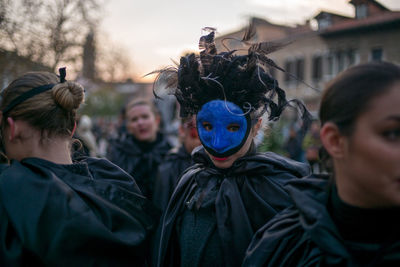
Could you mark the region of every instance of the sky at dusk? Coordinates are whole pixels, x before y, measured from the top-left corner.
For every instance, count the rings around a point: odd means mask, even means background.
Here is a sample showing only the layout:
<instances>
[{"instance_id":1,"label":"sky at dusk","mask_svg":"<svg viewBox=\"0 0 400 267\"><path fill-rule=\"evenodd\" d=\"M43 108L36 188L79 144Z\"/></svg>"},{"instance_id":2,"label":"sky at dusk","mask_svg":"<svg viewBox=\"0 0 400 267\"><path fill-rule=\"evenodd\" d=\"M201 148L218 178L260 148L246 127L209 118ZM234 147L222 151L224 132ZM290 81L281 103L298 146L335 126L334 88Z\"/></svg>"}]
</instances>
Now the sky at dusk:
<instances>
[{"instance_id":1,"label":"sky at dusk","mask_svg":"<svg viewBox=\"0 0 400 267\"><path fill-rule=\"evenodd\" d=\"M156 69L173 64L171 59L178 60L183 51L196 50L199 38L202 34L202 28L208 26L217 28L217 36L225 34L247 25L249 17L254 16L262 18L274 23L290 25L303 24L305 20L311 18L323 10L353 17L354 7L345 0L205 0L201 1L183 0L108 0L103 9L104 17L102 23L102 29L113 42L121 44L127 51L126 56L131 59L135 76L141 76ZM389 9L400 11L400 0L378 0Z\"/></svg>"}]
</instances>

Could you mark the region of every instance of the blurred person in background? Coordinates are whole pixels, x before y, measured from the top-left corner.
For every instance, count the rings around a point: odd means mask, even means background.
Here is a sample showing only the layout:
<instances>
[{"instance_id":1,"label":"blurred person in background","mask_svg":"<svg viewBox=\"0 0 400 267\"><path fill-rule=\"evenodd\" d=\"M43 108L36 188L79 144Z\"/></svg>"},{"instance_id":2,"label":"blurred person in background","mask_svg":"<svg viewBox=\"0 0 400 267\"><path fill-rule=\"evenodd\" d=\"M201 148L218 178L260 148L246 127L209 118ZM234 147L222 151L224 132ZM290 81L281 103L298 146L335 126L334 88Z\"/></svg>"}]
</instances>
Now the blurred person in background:
<instances>
[{"instance_id":1,"label":"blurred person in background","mask_svg":"<svg viewBox=\"0 0 400 267\"><path fill-rule=\"evenodd\" d=\"M315 175L296 181L291 181L286 185L295 205L280 213L271 220L255 235L249 248L243 266L399 266L400 262L400 117L400 67L391 63L377 62L358 65L347 69L327 85L322 97L319 114L321 123L320 137L323 145L322 156L330 175Z\"/></svg>"},{"instance_id":2,"label":"blurred person in background","mask_svg":"<svg viewBox=\"0 0 400 267\"><path fill-rule=\"evenodd\" d=\"M303 151L301 142L301 138L296 129L294 126L291 126L289 130L289 136L287 140L284 145L284 148L288 157L294 160L298 161L303 162L303 156L304 158Z\"/></svg>"},{"instance_id":3,"label":"blurred person in background","mask_svg":"<svg viewBox=\"0 0 400 267\"><path fill-rule=\"evenodd\" d=\"M97 157L97 145L96 138L92 131L92 121L89 116L85 115L78 117L76 130L73 137L80 141L78 142L74 142L72 146L73 151L72 152L72 158L78 158L84 156Z\"/></svg>"},{"instance_id":4,"label":"blurred person in background","mask_svg":"<svg viewBox=\"0 0 400 267\"><path fill-rule=\"evenodd\" d=\"M196 121L194 117L190 117L181 119L181 124L178 129L179 133L179 138L181 145L171 150L159 167L158 174L155 186L153 201L160 210L164 211L181 175L187 168L193 164L191 154L194 148L201 145L196 128Z\"/></svg>"},{"instance_id":5,"label":"blurred person in background","mask_svg":"<svg viewBox=\"0 0 400 267\"><path fill-rule=\"evenodd\" d=\"M132 177L107 160L88 157L78 162L72 162L70 148L76 125L76 111L84 100L84 90L79 84L65 80L65 69L60 69L60 77L52 73L44 72L30 72L19 77L3 90L0 104L1 142L6 156L10 162L1 166L0 179L0 266L142 266L146 264L144 257L147 247L147 240L154 221L148 214L152 213L151 204L141 193Z\"/></svg>"},{"instance_id":6,"label":"blurred person in background","mask_svg":"<svg viewBox=\"0 0 400 267\"><path fill-rule=\"evenodd\" d=\"M160 116L155 106L151 101L144 99L134 99L126 105L125 121L126 133L110 141L109 146L109 151L107 158L127 172L132 175L143 193L147 198L152 199L157 172L158 167L171 147L167 140L159 130L160 120Z\"/></svg>"},{"instance_id":7,"label":"blurred person in background","mask_svg":"<svg viewBox=\"0 0 400 267\"><path fill-rule=\"evenodd\" d=\"M319 151L322 145L320 138L320 122L316 120L314 120L311 124L310 130L307 132L303 140L302 146L305 152L305 156L307 161L310 165L314 174L322 171L320 159L319 155Z\"/></svg>"}]
</instances>

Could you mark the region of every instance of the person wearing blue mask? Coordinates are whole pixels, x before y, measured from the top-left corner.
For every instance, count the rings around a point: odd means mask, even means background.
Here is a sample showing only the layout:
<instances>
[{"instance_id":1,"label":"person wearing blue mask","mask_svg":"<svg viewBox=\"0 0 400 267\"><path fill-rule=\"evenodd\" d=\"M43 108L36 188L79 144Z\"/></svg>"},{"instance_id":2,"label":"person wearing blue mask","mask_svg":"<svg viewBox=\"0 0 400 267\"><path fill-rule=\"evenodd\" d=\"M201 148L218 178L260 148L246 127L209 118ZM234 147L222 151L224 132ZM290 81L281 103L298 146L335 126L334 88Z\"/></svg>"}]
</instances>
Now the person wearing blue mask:
<instances>
[{"instance_id":1,"label":"person wearing blue mask","mask_svg":"<svg viewBox=\"0 0 400 267\"><path fill-rule=\"evenodd\" d=\"M305 119L310 115L298 100L286 101L285 93L274 79L266 71L268 62L272 64L262 47L269 44L254 44L247 55L234 55L235 51L217 53L214 41L214 31L201 37L199 46L201 50L200 55L190 54L182 57L177 68L170 67L160 71L154 88L158 88L158 81L168 84L167 89L175 95L180 105L180 116L185 117L195 115L198 134L202 145L191 152L194 164L183 173L169 202L158 229L152 261L153 266L240 266L248 246L255 232L279 211L291 205L290 197L283 189L283 184L293 179L297 179L309 174L310 170L308 165L285 158L271 152L257 154L253 140L261 126L261 116L268 111L270 121L278 119L284 108L290 105L297 106Z\"/></svg>"}]
</instances>

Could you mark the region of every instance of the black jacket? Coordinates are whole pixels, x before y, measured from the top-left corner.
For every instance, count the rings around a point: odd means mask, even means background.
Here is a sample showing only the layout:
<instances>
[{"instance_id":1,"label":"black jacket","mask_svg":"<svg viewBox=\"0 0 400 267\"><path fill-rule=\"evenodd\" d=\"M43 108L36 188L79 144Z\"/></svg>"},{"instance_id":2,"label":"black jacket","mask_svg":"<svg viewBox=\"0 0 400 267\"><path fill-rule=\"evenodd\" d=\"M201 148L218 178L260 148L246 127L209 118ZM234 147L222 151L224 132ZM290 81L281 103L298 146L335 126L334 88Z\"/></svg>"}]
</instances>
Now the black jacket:
<instances>
[{"instance_id":1,"label":"black jacket","mask_svg":"<svg viewBox=\"0 0 400 267\"><path fill-rule=\"evenodd\" d=\"M243 266L400 266L400 231L391 232L387 243L369 243L350 241L344 239L333 220L328 207L329 197L332 191L327 178L314 175L314 176L288 183L287 188L296 205L281 212L256 233L247 251ZM370 229L363 234L368 238L371 233L380 229ZM397 214L397 220L389 223L398 225L399 217Z\"/></svg>"},{"instance_id":2,"label":"black jacket","mask_svg":"<svg viewBox=\"0 0 400 267\"><path fill-rule=\"evenodd\" d=\"M154 185L157 174L158 167L171 147L165 138L159 133L155 142L149 143L139 142L131 135L122 135L120 138L112 140L109 145L110 149L107 158L127 172L132 175L142 192L147 198L152 199L154 189Z\"/></svg>"},{"instance_id":3,"label":"black jacket","mask_svg":"<svg viewBox=\"0 0 400 267\"><path fill-rule=\"evenodd\" d=\"M182 173L189 167L193 164L191 156L186 150L183 145L178 149L174 149L169 152L162 163L160 165L158 169L158 174L156 179L154 192L153 199L154 204L161 210L164 211L168 204L170 198Z\"/></svg>"},{"instance_id":4,"label":"black jacket","mask_svg":"<svg viewBox=\"0 0 400 267\"><path fill-rule=\"evenodd\" d=\"M0 266L129 266L142 266L144 262L144 254L149 233L154 224L152 219L149 215L151 203L142 196L132 177L105 159L88 158L81 162L69 165L61 165L37 158L27 158L20 162L14 161L0 173Z\"/></svg>"},{"instance_id":5,"label":"black jacket","mask_svg":"<svg viewBox=\"0 0 400 267\"><path fill-rule=\"evenodd\" d=\"M283 184L290 180L308 175L310 171L307 165L282 157L270 152L264 153L251 153L235 161L231 168L224 170L215 168L203 148L199 147L192 153L193 159L196 164L189 168L182 176L172 196L159 228L159 240L157 249L154 251L153 264L157 266L179 266L180 259L177 233L177 225L188 206L196 206L201 208L211 204L213 207L218 236L221 246L223 262L228 266L236 266L240 265L254 233L279 211L284 209L291 204L288 194L283 190Z\"/></svg>"}]
</instances>

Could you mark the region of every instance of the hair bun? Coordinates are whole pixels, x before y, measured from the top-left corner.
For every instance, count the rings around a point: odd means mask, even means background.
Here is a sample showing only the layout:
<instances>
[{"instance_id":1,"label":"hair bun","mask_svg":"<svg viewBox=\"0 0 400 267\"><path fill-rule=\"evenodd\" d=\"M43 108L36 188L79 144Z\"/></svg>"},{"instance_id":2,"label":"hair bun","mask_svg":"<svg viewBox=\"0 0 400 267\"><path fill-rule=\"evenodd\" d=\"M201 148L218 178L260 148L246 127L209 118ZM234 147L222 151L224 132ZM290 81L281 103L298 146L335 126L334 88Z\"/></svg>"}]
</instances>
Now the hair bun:
<instances>
[{"instance_id":1,"label":"hair bun","mask_svg":"<svg viewBox=\"0 0 400 267\"><path fill-rule=\"evenodd\" d=\"M70 111L79 108L80 104L84 101L84 91L83 87L79 84L74 82L71 82L67 81L67 82L56 84L52 89L54 101L66 110Z\"/></svg>"}]
</instances>

